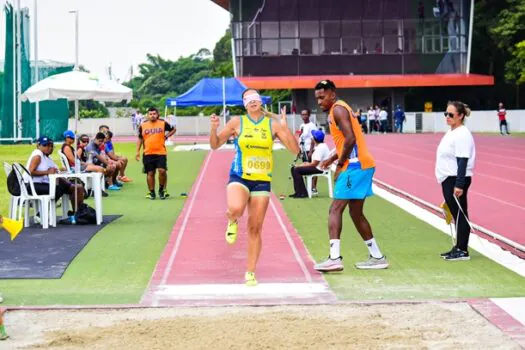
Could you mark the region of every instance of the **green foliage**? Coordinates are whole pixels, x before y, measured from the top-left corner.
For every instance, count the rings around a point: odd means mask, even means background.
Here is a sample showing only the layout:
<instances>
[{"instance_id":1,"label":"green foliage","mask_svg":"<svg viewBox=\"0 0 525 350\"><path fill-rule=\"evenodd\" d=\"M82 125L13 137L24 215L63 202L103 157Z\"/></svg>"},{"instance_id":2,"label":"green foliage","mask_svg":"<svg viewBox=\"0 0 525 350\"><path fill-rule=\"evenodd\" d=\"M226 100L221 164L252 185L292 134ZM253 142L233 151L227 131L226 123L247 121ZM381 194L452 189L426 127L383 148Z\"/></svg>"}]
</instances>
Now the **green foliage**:
<instances>
[{"instance_id":1,"label":"green foliage","mask_svg":"<svg viewBox=\"0 0 525 350\"><path fill-rule=\"evenodd\" d=\"M216 44L212 54L207 48L200 49L196 54L185 57L181 57L175 61L168 60L161 57L148 54L146 62L139 65L139 71L140 75L123 84L133 89L135 98L130 102L130 107L143 109L154 106L162 110L164 109L166 99L176 97L185 92L203 78L208 77L230 77L234 75L233 68L231 45L231 32L228 28L225 34ZM176 114L180 116L204 114L220 113L222 106L215 106L202 109L197 107L178 109ZM240 109L232 108L230 113L235 114L241 113Z\"/></svg>"},{"instance_id":2,"label":"green foliage","mask_svg":"<svg viewBox=\"0 0 525 350\"><path fill-rule=\"evenodd\" d=\"M79 101L79 119L86 118L105 118L109 117L109 112L107 108L102 104L96 101L90 100L85 100L83 101ZM74 102L69 102L69 114L71 118L74 118L75 114L74 106Z\"/></svg>"},{"instance_id":3,"label":"green foliage","mask_svg":"<svg viewBox=\"0 0 525 350\"><path fill-rule=\"evenodd\" d=\"M523 59L525 54L525 41L522 39L525 38L525 1L521 0L506 0L506 7L498 14L496 25L489 30L497 47L502 50L507 51L509 56L505 64L505 77L506 81L521 85L525 80L525 68Z\"/></svg>"},{"instance_id":4,"label":"green foliage","mask_svg":"<svg viewBox=\"0 0 525 350\"><path fill-rule=\"evenodd\" d=\"M231 62L232 60L231 41L232 37L230 28L228 29L223 37L217 43L213 51L213 59L215 64L220 64L226 62Z\"/></svg>"}]
</instances>

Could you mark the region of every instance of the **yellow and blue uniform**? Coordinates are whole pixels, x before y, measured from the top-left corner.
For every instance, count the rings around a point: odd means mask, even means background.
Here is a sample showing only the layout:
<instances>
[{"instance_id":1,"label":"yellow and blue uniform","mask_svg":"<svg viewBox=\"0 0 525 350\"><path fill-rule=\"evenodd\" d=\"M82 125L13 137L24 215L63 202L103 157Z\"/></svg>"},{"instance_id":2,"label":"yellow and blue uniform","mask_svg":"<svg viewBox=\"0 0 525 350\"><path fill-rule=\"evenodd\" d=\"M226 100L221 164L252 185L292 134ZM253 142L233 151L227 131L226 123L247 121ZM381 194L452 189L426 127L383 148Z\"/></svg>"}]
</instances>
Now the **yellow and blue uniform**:
<instances>
[{"instance_id":1,"label":"yellow and blue uniform","mask_svg":"<svg viewBox=\"0 0 525 350\"><path fill-rule=\"evenodd\" d=\"M334 198L343 200L356 199L363 199L373 195L372 186L372 181L375 170L375 162L367 148L359 121L353 115L351 107L343 101L339 100L331 107L329 114L329 126L335 145L337 155L340 157L343 150L345 137L341 130L338 128L334 119L333 112L336 106L340 106L347 109L356 141L354 147L342 168L342 170L335 184L334 194Z\"/></svg>"},{"instance_id":2,"label":"yellow and blue uniform","mask_svg":"<svg viewBox=\"0 0 525 350\"><path fill-rule=\"evenodd\" d=\"M271 119L266 117L261 118L259 121L255 121L247 115L240 116L240 132L234 141L235 153L230 172L230 178L229 183L238 183L242 185L249 191L252 196L261 195L269 195L271 189L271 185L273 166L273 146L272 123Z\"/></svg>"}]
</instances>

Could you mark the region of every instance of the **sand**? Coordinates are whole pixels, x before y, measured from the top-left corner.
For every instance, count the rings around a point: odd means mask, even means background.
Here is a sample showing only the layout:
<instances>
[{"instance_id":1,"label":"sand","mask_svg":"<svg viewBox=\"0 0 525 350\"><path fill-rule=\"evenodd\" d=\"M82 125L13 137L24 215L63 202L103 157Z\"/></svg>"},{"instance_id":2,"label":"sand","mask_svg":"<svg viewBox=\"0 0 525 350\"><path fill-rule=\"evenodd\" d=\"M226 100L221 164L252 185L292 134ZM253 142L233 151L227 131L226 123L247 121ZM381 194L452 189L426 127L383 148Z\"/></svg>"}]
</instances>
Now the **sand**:
<instances>
[{"instance_id":1,"label":"sand","mask_svg":"<svg viewBox=\"0 0 525 350\"><path fill-rule=\"evenodd\" d=\"M6 326L11 338L0 343L0 349L186 349L379 349L425 349L429 348L448 349L521 349L511 339L477 313L467 303L443 303L438 302L421 304L343 305L252 307L166 308L152 309L19 311L13 311L6 314Z\"/></svg>"}]
</instances>

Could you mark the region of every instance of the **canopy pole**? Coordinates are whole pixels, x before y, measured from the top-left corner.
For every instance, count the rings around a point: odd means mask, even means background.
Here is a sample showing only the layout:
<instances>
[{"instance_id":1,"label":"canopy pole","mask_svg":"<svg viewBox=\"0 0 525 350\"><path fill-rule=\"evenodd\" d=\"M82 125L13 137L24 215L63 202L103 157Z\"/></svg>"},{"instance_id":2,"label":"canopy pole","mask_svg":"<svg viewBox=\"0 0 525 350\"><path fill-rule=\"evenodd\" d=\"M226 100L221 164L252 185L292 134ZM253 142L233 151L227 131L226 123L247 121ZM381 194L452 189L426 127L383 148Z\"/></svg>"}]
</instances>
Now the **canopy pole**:
<instances>
[{"instance_id":1,"label":"canopy pole","mask_svg":"<svg viewBox=\"0 0 525 350\"><path fill-rule=\"evenodd\" d=\"M225 82L225 77L222 77L223 89L223 118L224 124L223 122L224 127L226 123L226 99Z\"/></svg>"}]
</instances>

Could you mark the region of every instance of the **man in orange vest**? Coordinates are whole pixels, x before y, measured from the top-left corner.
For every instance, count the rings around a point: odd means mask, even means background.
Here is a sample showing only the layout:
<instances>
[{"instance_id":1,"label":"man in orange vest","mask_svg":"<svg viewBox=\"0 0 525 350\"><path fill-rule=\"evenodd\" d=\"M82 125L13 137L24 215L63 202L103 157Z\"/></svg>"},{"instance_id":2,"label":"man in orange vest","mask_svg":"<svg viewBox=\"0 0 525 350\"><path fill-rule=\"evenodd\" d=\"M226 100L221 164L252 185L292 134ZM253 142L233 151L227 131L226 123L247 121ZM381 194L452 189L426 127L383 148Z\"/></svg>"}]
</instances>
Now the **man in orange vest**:
<instances>
[{"instance_id":1,"label":"man in orange vest","mask_svg":"<svg viewBox=\"0 0 525 350\"><path fill-rule=\"evenodd\" d=\"M176 128L172 126L167 122L159 118L159 111L152 107L148 109L148 120L142 123L139 128L136 153L136 160L140 161L140 151L143 145L144 149L143 159L144 171L147 175L147 182L149 191L145 197L152 200L156 199L155 188L155 173L158 168L159 175L159 198L163 200L170 196L166 191L167 177L167 153L165 141L176 132Z\"/></svg>"},{"instance_id":2,"label":"man in orange vest","mask_svg":"<svg viewBox=\"0 0 525 350\"><path fill-rule=\"evenodd\" d=\"M359 121L353 114L351 107L343 101L337 98L335 84L329 80L324 80L315 85L315 94L318 104L324 112L329 112L329 128L335 144L336 153L320 164L321 168L326 169L337 160L336 169L334 175L335 184L334 197L329 213L329 224L330 254L327 260L315 265L315 269L322 272L342 271L344 268L340 251L340 239L342 227L342 216L345 209L349 205L351 219L369 251L369 259L354 266L359 269L386 269L389 265L387 259L381 252L372 233L371 227L363 212L364 203L366 198L373 195L372 188L372 181L375 170L375 164L374 160L368 151Z\"/></svg>"}]
</instances>

